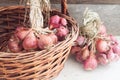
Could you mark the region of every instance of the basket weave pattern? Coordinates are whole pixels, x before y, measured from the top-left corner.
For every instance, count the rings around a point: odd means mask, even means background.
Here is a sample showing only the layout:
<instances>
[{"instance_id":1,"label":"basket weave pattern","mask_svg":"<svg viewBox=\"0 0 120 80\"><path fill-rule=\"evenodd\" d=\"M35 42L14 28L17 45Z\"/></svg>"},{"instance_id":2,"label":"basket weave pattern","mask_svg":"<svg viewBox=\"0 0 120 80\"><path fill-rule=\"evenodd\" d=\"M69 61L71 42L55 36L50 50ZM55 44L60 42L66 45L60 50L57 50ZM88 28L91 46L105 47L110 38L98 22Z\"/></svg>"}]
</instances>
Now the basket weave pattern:
<instances>
[{"instance_id":1,"label":"basket weave pattern","mask_svg":"<svg viewBox=\"0 0 120 80\"><path fill-rule=\"evenodd\" d=\"M23 6L11 6L7 7L1 7L0 10L0 51L1 49L0 56L0 80L49 80L53 77L57 76L59 73L63 68L64 64L68 57L73 41L77 38L78 32L78 28L76 27L77 25L73 18L70 17L66 15L62 14L59 12L55 10L53 10L51 11L51 15L55 15L56 14L65 18L66 18L69 24L68 25L71 30L69 35L67 36L66 40L60 42L49 49L50 50L46 49L41 51L28 52L22 53L13 53L3 52L7 49L6 44L7 46L7 41L9 40L10 36L15 29L19 24L23 24L25 11L25 7ZM30 22L26 21L25 24L27 24ZM30 16L26 16L27 20L29 17Z\"/></svg>"}]
</instances>

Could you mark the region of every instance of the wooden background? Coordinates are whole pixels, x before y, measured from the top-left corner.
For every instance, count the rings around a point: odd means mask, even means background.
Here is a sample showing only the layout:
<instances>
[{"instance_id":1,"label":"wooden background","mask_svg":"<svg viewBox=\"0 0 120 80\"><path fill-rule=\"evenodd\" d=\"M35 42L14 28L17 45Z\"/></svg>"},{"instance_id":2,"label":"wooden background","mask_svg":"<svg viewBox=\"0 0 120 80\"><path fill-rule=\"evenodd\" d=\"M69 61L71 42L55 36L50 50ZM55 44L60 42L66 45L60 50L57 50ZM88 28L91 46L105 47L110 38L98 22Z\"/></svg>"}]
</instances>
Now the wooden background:
<instances>
[{"instance_id":1,"label":"wooden background","mask_svg":"<svg viewBox=\"0 0 120 80\"><path fill-rule=\"evenodd\" d=\"M67 2L71 4L68 4L68 8L70 15L76 19L80 26L81 24L82 26L83 14L83 13L86 7L87 7L92 10L98 12L96 13L100 13L99 14L107 29L108 33L115 35L119 35L120 37L120 0L67 0L69 1ZM18 5L19 1L20 0L0 0L0 6L7 6L14 5ZM50 0L51 2L52 4L53 2L52 7L55 8L60 9L60 5L55 3L60 3L61 0Z\"/></svg>"},{"instance_id":2,"label":"wooden background","mask_svg":"<svg viewBox=\"0 0 120 80\"><path fill-rule=\"evenodd\" d=\"M120 0L68 0L68 3L73 4L120 4ZM0 0L0 5L2 3L6 3L6 1L9 2L16 3L14 2L19 2L19 0ZM56 4L56 3L60 3L61 0L50 0L52 4L53 3Z\"/></svg>"},{"instance_id":3,"label":"wooden background","mask_svg":"<svg viewBox=\"0 0 120 80\"><path fill-rule=\"evenodd\" d=\"M120 4L120 0L68 0L68 3L77 4L87 4L85 3L90 4ZM52 3L60 3L60 0L51 0Z\"/></svg>"}]
</instances>

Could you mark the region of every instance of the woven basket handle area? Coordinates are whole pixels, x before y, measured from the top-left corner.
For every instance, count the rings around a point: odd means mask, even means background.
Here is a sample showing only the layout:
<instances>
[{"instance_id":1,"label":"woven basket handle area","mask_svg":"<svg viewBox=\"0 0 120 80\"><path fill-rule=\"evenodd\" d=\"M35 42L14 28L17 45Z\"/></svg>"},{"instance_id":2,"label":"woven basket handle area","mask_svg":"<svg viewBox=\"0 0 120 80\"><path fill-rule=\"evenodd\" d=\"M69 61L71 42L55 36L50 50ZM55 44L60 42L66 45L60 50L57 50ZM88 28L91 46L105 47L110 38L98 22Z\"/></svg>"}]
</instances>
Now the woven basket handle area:
<instances>
[{"instance_id":1,"label":"woven basket handle area","mask_svg":"<svg viewBox=\"0 0 120 80\"><path fill-rule=\"evenodd\" d=\"M67 0L61 0L61 12L66 15L69 15L68 10L67 4Z\"/></svg>"}]
</instances>

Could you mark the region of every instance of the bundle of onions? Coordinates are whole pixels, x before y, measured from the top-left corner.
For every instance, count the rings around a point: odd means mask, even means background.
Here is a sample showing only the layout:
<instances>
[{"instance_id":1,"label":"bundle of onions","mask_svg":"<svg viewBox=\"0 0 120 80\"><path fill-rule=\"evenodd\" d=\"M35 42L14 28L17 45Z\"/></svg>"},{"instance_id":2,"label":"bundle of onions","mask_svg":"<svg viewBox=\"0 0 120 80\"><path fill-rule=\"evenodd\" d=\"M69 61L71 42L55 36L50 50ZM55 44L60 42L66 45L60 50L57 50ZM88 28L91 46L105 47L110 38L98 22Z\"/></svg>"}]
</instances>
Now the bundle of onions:
<instances>
[{"instance_id":1,"label":"bundle of onions","mask_svg":"<svg viewBox=\"0 0 120 80\"><path fill-rule=\"evenodd\" d=\"M17 39L12 37L11 38L9 42L8 41L9 46L8 47L11 52L19 52L24 50L29 51L38 50L36 49L42 50L48 48L49 48L58 42L58 40L64 40L66 35L70 32L69 31L66 27L67 23L67 20L66 19L61 17L57 15L52 16L50 17L50 8L51 10L49 0L30 0L30 6L31 4L30 9L31 9L30 12L30 20L31 24L30 28L26 28L22 25L16 28L15 32L14 33L19 40L19 43L18 42L14 42ZM18 49L15 48L18 44L22 44L22 45L20 48L19 46L17 47ZM43 18L43 17L42 10L45 16L44 19ZM44 21L42 20L45 20L47 22L44 24L43 25ZM11 43L11 39L14 41L12 42ZM45 28L45 27L49 27L49 28ZM48 19L50 18L50 20ZM14 46L15 44L16 46ZM50 24L50 27L49 26Z\"/></svg>"},{"instance_id":2,"label":"bundle of onions","mask_svg":"<svg viewBox=\"0 0 120 80\"><path fill-rule=\"evenodd\" d=\"M91 10L86 9L85 13L84 14L84 26L80 27L80 33L76 41L75 40L75 44L72 48L71 53L74 54L75 54L77 61L83 63L85 71L86 70L94 70L98 65L99 64L105 65L112 62L113 61L117 61L119 59L120 55L120 47L118 42L113 35L111 35L107 34L107 32L106 28L103 23L102 23L100 18L98 14L98 13L90 11ZM77 51L76 49L77 46ZM92 51L92 56L91 54Z\"/></svg>"},{"instance_id":3,"label":"bundle of onions","mask_svg":"<svg viewBox=\"0 0 120 80\"><path fill-rule=\"evenodd\" d=\"M66 61L68 57L73 43L76 39L78 35L79 31L78 27L76 22L71 16L67 15L67 0L61 0L62 7L61 8L62 12L59 11L55 9L50 9L49 0L30 0L30 5L25 6L23 5L18 5L0 8L0 26L2 26L0 30L0 64L1 68L0 75L0 80L20 80L18 79L25 80L50 80L58 75L63 68ZM23 1L28 1L26 0L20 0Z\"/></svg>"}]
</instances>

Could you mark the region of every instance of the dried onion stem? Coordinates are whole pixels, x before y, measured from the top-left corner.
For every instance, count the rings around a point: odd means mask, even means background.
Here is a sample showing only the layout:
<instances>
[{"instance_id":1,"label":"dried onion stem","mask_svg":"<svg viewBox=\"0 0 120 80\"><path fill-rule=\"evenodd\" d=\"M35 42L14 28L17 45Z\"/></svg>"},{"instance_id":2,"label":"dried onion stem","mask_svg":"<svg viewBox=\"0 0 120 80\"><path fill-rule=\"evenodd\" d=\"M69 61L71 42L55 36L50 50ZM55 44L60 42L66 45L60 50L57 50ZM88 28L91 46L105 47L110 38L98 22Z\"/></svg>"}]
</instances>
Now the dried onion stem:
<instances>
[{"instance_id":1,"label":"dried onion stem","mask_svg":"<svg viewBox=\"0 0 120 80\"><path fill-rule=\"evenodd\" d=\"M87 37L91 39L95 38L95 36L97 36L99 28L101 24L101 21L99 16L98 13L90 11L91 10L86 9L84 13L84 25L85 26L81 27L81 33Z\"/></svg>"},{"instance_id":2,"label":"dried onion stem","mask_svg":"<svg viewBox=\"0 0 120 80\"><path fill-rule=\"evenodd\" d=\"M52 32L46 28L47 29L42 28L44 27L44 20L43 16L42 11L44 11L44 10L48 12L46 14L50 15L49 14L50 9L49 0L30 0L30 17L31 27L36 30L40 32L41 33ZM49 17L45 15L47 17L47 21Z\"/></svg>"}]
</instances>

